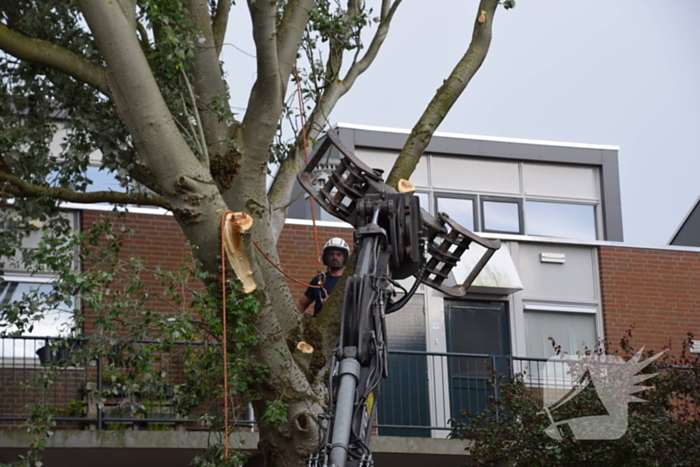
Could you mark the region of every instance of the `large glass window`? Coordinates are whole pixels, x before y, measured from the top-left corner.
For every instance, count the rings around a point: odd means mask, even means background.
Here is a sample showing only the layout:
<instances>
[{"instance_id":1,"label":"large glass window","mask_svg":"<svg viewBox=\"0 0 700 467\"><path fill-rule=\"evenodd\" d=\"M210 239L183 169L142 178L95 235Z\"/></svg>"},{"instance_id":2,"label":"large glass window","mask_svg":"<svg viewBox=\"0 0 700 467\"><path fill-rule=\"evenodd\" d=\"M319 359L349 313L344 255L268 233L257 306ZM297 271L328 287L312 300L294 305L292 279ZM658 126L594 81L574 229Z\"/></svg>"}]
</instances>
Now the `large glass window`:
<instances>
[{"instance_id":1,"label":"large glass window","mask_svg":"<svg viewBox=\"0 0 700 467\"><path fill-rule=\"evenodd\" d=\"M526 201L525 208L526 234L535 235L592 240L597 240L594 206L588 205L533 201Z\"/></svg>"},{"instance_id":2,"label":"large glass window","mask_svg":"<svg viewBox=\"0 0 700 467\"><path fill-rule=\"evenodd\" d=\"M437 196L437 212L445 212L454 220L461 225L471 231L475 231L475 200L472 198L453 198L441 196Z\"/></svg>"},{"instance_id":3,"label":"large glass window","mask_svg":"<svg viewBox=\"0 0 700 467\"><path fill-rule=\"evenodd\" d=\"M521 225L521 206L519 200L491 199L482 199L483 223L483 231L510 233L518 234L522 232Z\"/></svg>"},{"instance_id":4,"label":"large glass window","mask_svg":"<svg viewBox=\"0 0 700 467\"><path fill-rule=\"evenodd\" d=\"M422 429L398 429L385 426L430 426L430 391L428 378L428 361L426 356L401 352L406 351L424 352L426 348L426 329L424 296L416 293L409 301L406 306L397 312L386 316L386 324L388 343L390 351L388 358L388 369L389 377L381 381L380 397L377 409L379 427L379 434L385 436L399 436L430 437L430 430Z\"/></svg>"},{"instance_id":5,"label":"large glass window","mask_svg":"<svg viewBox=\"0 0 700 467\"><path fill-rule=\"evenodd\" d=\"M73 315L75 307L75 300L69 297L55 298L54 302L62 301L50 306L45 304L42 296L51 293L54 289L52 282L56 276L49 267L43 267L38 270L28 270L22 260L23 253L38 248L42 241L44 232L50 227L36 220L27 220L27 225L32 225L35 229L22 239L21 246L16 248L14 256L0 258L4 268L0 271L0 333L18 335L23 337L38 336L46 337L67 336L74 324ZM1 358L36 358L36 349L44 345L44 340L36 340L6 337L0 338ZM26 317L20 332L16 325L18 321L13 315L15 309L11 306L19 302L23 304L19 318ZM71 212L62 212L61 216L69 222L72 229L77 227L77 215ZM13 212L9 211L4 213L13 216Z\"/></svg>"},{"instance_id":6,"label":"large glass window","mask_svg":"<svg viewBox=\"0 0 700 467\"><path fill-rule=\"evenodd\" d=\"M566 306L525 304L525 328L527 357L548 358L556 354L551 342L561 347L561 353L575 354L586 349L593 349L597 343L596 326L595 322L596 314L595 307L576 306L578 307Z\"/></svg>"},{"instance_id":7,"label":"large glass window","mask_svg":"<svg viewBox=\"0 0 700 467\"><path fill-rule=\"evenodd\" d=\"M25 325L26 330L20 334L24 337L36 336L47 337L66 336L70 333L73 322L73 315L74 305L72 301L67 304L63 303L60 307L41 309L42 313L37 313L37 317ZM0 279L0 310L3 310L14 302L30 296L37 292L50 292L52 288L47 279L28 278L8 276ZM28 358L37 358L36 351L45 344L42 340L7 337L0 339L2 346L2 353L1 358L5 359ZM0 324L0 330L5 334L16 332L17 327ZM43 307L40 303L36 307Z\"/></svg>"}]
</instances>

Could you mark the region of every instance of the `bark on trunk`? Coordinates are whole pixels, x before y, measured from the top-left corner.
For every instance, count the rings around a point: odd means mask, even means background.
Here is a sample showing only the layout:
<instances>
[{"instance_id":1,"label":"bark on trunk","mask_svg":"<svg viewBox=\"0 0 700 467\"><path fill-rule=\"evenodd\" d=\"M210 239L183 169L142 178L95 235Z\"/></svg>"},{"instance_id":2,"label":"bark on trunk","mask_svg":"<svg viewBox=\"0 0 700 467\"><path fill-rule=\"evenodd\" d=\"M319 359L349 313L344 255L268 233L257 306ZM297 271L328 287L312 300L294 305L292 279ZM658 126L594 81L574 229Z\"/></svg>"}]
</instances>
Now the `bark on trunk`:
<instances>
[{"instance_id":1,"label":"bark on trunk","mask_svg":"<svg viewBox=\"0 0 700 467\"><path fill-rule=\"evenodd\" d=\"M315 397L311 396L306 399L299 400L290 404L287 415L287 423L273 426L261 426L259 448L264 458L266 467L301 467L305 466L310 452L318 445L318 435L317 414L323 411L323 407L318 404ZM257 414L264 410L265 405L262 400L253 405Z\"/></svg>"}]
</instances>

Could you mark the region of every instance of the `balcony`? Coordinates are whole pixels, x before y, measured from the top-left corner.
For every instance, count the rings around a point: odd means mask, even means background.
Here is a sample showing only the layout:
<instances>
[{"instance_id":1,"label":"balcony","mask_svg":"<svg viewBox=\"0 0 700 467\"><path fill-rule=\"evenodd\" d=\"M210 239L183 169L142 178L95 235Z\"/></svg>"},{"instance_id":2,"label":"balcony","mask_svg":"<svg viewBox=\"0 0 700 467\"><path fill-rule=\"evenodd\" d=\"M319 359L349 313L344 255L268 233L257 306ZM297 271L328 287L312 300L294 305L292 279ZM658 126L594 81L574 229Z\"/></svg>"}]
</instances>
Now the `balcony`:
<instances>
[{"instance_id":1,"label":"balcony","mask_svg":"<svg viewBox=\"0 0 700 467\"><path fill-rule=\"evenodd\" d=\"M20 337L1 339L0 374L0 448L17 447L26 442L23 425L31 415L31 405L43 397L52 408L56 434L48 447L82 446L88 448L98 442L105 448L113 448L117 457L121 445L152 443L151 448L191 449L193 453L206 446L207 432L212 428L202 421L222 416L220 399L198 400L188 405L189 410L183 410L182 400L186 376L185 354L216 347L208 342L174 342L167 353L159 350L151 352L153 368L160 378L152 384L127 391L114 371L116 359L109 355L77 363L66 354L87 345L86 339ZM451 419L464 422L463 411L478 412L487 407L489 397L497 395L492 383L525 372L529 386L536 387L558 383L540 376L546 360L505 356L405 351L390 351L389 378L382 381L375 425L377 435L373 442L377 463L384 455L394 459L399 455L440 455L445 460L464 462L465 441L447 440ZM239 404L239 410L231 416L234 434L246 449L254 450L257 443L256 422L252 410L245 404ZM32 380L50 372L54 381L44 388ZM0 463L11 460L8 449L0 449ZM156 343L143 340L137 344L146 347ZM416 465L442 465L434 460ZM66 430L82 430L72 434Z\"/></svg>"}]
</instances>

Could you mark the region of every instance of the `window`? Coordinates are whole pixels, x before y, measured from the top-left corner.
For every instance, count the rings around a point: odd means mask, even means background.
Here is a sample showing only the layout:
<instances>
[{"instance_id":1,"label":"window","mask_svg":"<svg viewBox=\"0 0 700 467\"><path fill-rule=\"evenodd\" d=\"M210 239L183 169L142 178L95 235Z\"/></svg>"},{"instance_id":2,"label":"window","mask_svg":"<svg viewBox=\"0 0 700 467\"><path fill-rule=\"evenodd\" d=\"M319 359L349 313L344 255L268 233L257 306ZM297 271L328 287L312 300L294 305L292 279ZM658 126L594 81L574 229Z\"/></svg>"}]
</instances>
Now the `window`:
<instances>
[{"instance_id":1,"label":"window","mask_svg":"<svg viewBox=\"0 0 700 467\"><path fill-rule=\"evenodd\" d=\"M596 324L596 308L591 306L579 306L549 305L525 303L525 329L527 357L548 358L555 354L550 338L554 340L557 346L561 346L562 353L575 354L582 351L586 348L593 349L597 343Z\"/></svg>"},{"instance_id":2,"label":"window","mask_svg":"<svg viewBox=\"0 0 700 467\"><path fill-rule=\"evenodd\" d=\"M535 235L592 240L597 240L594 206L590 205L534 201L526 201L525 208L526 234Z\"/></svg>"},{"instance_id":3,"label":"window","mask_svg":"<svg viewBox=\"0 0 700 467\"><path fill-rule=\"evenodd\" d=\"M413 193L419 198L420 207L425 210L429 212L430 212L430 206L429 195L428 193L418 192Z\"/></svg>"},{"instance_id":4,"label":"window","mask_svg":"<svg viewBox=\"0 0 700 467\"><path fill-rule=\"evenodd\" d=\"M483 231L509 233L518 234L522 233L521 210L521 205L519 200L482 198L482 219Z\"/></svg>"},{"instance_id":5,"label":"window","mask_svg":"<svg viewBox=\"0 0 700 467\"><path fill-rule=\"evenodd\" d=\"M561 348L561 354L575 355L579 352L583 352L587 348L593 350L597 342L596 325L596 308L591 306L566 306L525 303L525 328L527 357L547 359L556 355L552 342ZM524 368L530 384L534 386L553 387L570 388L573 383L568 366L564 362L549 361L529 361Z\"/></svg>"},{"instance_id":6,"label":"window","mask_svg":"<svg viewBox=\"0 0 700 467\"><path fill-rule=\"evenodd\" d=\"M123 186L120 181L116 178L116 173L108 170L108 169L95 166L88 166L84 174L90 181L85 188L84 192L109 191L120 193L148 193L155 194L153 191L138 182L131 179L127 186ZM97 203L105 205L110 203Z\"/></svg>"},{"instance_id":7,"label":"window","mask_svg":"<svg viewBox=\"0 0 700 467\"><path fill-rule=\"evenodd\" d=\"M473 231L476 230L475 225L475 198L459 198L447 197L443 195L437 195L437 212L444 212L449 214L450 218L469 230Z\"/></svg>"},{"instance_id":8,"label":"window","mask_svg":"<svg viewBox=\"0 0 700 467\"><path fill-rule=\"evenodd\" d=\"M435 194L437 212L444 212L463 226L472 231L479 232L490 232L579 239L584 240L597 240L596 211L595 205L570 203L554 201L525 201L518 198L496 197L477 195L469 195L441 194ZM479 205L480 211L476 212ZM423 205L423 197L420 204ZM427 197L426 193L421 195Z\"/></svg>"},{"instance_id":9,"label":"window","mask_svg":"<svg viewBox=\"0 0 700 467\"><path fill-rule=\"evenodd\" d=\"M381 381L380 396L377 409L379 425L430 426L430 389L428 379L428 360L426 356L401 352L412 351L424 352L426 348L425 304L423 295L415 294L401 310L386 316L386 324L388 344L390 351L387 364L390 377ZM430 436L430 430L381 427L378 432L384 436Z\"/></svg>"},{"instance_id":10,"label":"window","mask_svg":"<svg viewBox=\"0 0 700 467\"><path fill-rule=\"evenodd\" d=\"M74 300L69 303L55 308L43 310L42 316L27 324L33 329L22 333L22 337L36 336L47 337L64 336L68 334L73 323ZM0 279L0 309L4 309L8 305L36 292L50 292L52 288L48 278L23 277L19 276L6 276ZM0 357L4 359L23 358L37 358L36 351L46 343L41 340L6 337L2 339L2 353ZM17 329L6 325L0 325L0 329L6 333L11 333Z\"/></svg>"},{"instance_id":11,"label":"window","mask_svg":"<svg viewBox=\"0 0 700 467\"><path fill-rule=\"evenodd\" d=\"M38 228L22 239L22 244L13 257L4 257L0 259L5 268L0 272L0 320L7 316L6 312L11 304L25 298L30 298L36 294L48 294L54 289L51 283L54 279L52 272L46 269L32 274L24 269L21 250L30 250L37 247L42 239L42 230L46 230L47 226L43 225L38 221L30 220L26 223ZM31 300L26 300L27 310L24 314L31 318L30 314L35 313L41 316L26 323L25 328L33 328L22 333L23 337L37 336L52 337L61 335L66 336L73 323L73 313L75 306L75 300L68 297L67 302L46 309L38 298ZM25 358L32 359L37 357L36 350L45 344L43 340L12 338L0 338L1 358ZM69 212L62 212L61 216L70 223L71 228L75 229L77 222L76 214ZM9 333L17 332L17 328L6 321L0 321L0 332ZM13 215L11 211L7 215Z\"/></svg>"}]
</instances>

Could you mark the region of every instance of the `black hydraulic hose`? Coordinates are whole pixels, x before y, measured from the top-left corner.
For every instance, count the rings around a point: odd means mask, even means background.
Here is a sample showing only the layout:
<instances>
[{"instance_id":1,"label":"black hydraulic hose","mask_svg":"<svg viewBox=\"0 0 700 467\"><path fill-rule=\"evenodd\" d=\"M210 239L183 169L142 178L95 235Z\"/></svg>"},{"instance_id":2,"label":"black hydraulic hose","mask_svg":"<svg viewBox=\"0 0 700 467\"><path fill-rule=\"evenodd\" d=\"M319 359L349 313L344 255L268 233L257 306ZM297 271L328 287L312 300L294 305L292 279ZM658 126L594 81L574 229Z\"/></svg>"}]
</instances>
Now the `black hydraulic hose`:
<instances>
[{"instance_id":1,"label":"black hydraulic hose","mask_svg":"<svg viewBox=\"0 0 700 467\"><path fill-rule=\"evenodd\" d=\"M390 305L385 314L389 314L399 310L410 300L417 290L417 289L421 283L421 279L424 273L427 266L427 261L423 259L421 266L416 276L416 280L409 291L399 301L395 303Z\"/></svg>"},{"instance_id":2,"label":"black hydraulic hose","mask_svg":"<svg viewBox=\"0 0 700 467\"><path fill-rule=\"evenodd\" d=\"M376 335L373 332L372 340L375 350L376 360L375 364L370 366L369 373L366 378L367 383L360 399L360 403L355 406L353 413L353 420L355 420L361 416L361 412L363 408L366 408L366 402L369 395L379 384L381 379L381 373L377 370L383 366L382 351L379 351L379 347ZM356 424L353 422L352 429L353 438L363 451L363 456L372 452L356 431ZM359 458L356 453L352 453L352 457ZM371 423L370 418L367 423Z\"/></svg>"}]
</instances>

